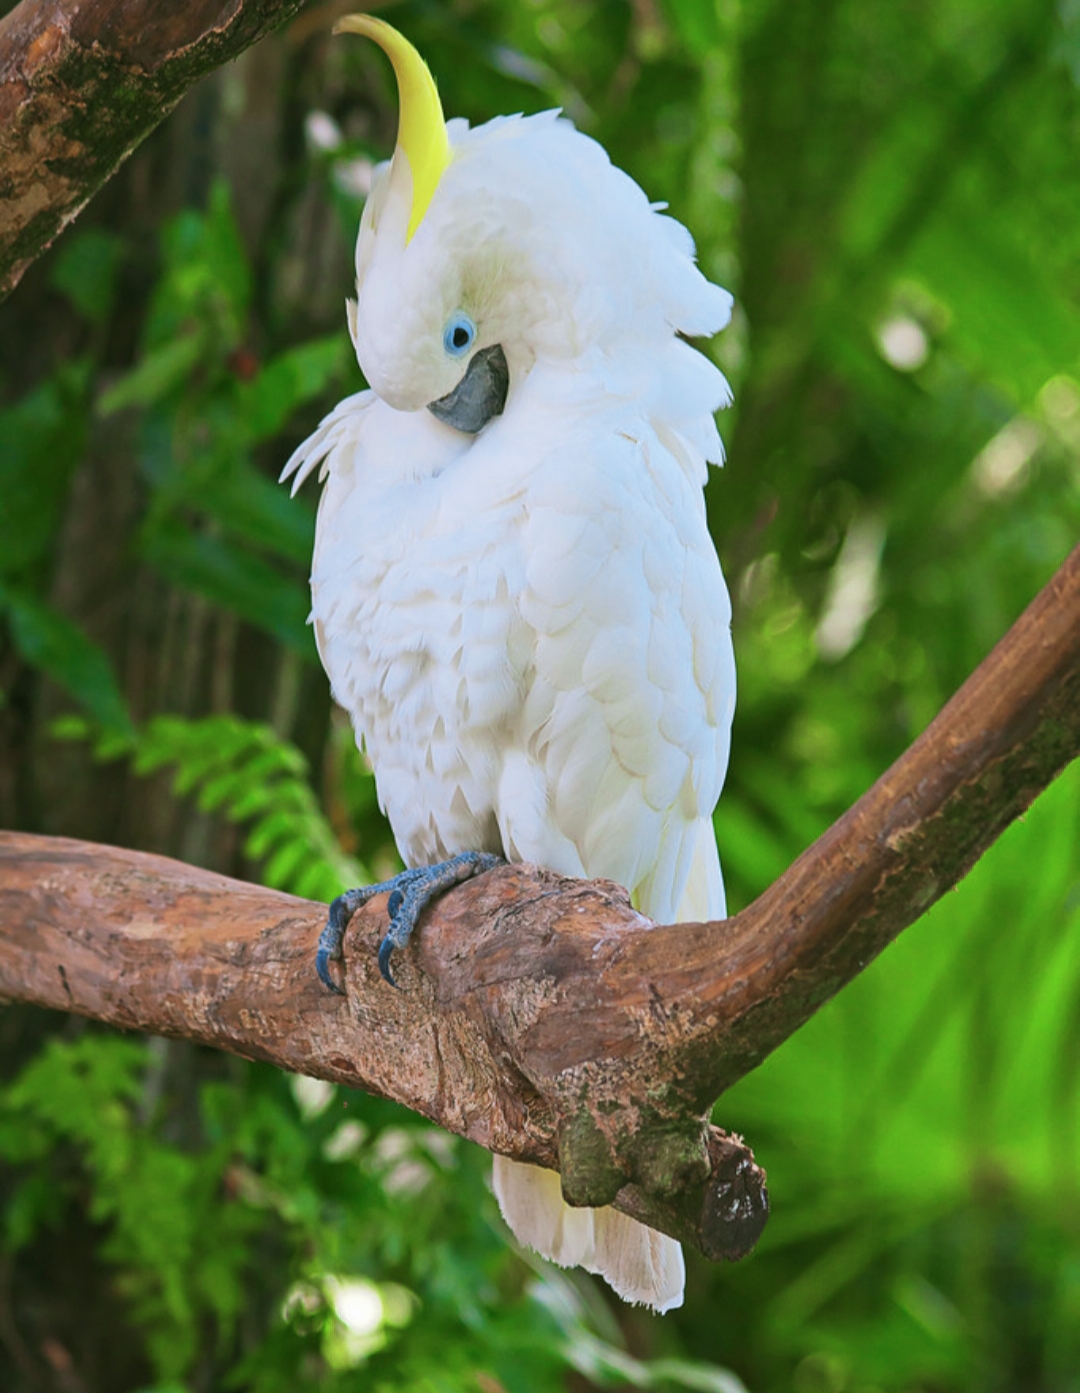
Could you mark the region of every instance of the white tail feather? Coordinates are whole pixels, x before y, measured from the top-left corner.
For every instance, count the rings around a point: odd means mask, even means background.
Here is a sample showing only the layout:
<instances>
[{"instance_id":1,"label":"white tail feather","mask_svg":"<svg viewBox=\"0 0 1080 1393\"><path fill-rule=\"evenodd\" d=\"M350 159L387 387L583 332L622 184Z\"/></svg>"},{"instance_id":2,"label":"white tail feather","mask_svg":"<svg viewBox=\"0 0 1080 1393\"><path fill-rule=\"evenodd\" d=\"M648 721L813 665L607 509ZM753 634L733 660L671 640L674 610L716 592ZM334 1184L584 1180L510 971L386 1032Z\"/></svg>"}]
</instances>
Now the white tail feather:
<instances>
[{"instance_id":1,"label":"white tail feather","mask_svg":"<svg viewBox=\"0 0 1080 1393\"><path fill-rule=\"evenodd\" d=\"M502 1215L520 1243L563 1267L580 1266L603 1277L621 1298L661 1313L682 1305L685 1280L683 1255L678 1242L609 1207L594 1210L574 1208L564 1202L557 1173L494 1156L493 1185ZM699 821L691 871L678 910L677 919L697 922L724 917L725 901L718 852L710 819Z\"/></svg>"},{"instance_id":2,"label":"white tail feather","mask_svg":"<svg viewBox=\"0 0 1080 1393\"><path fill-rule=\"evenodd\" d=\"M676 912L676 922L706 922L726 917L726 900L717 845L711 818L701 818L696 825L696 840L690 872ZM649 910L643 907L642 912L648 914Z\"/></svg>"},{"instance_id":3,"label":"white tail feather","mask_svg":"<svg viewBox=\"0 0 1080 1393\"><path fill-rule=\"evenodd\" d=\"M493 1177L494 1189L503 1217L520 1243L563 1267L588 1266L595 1258L594 1209L569 1207L562 1198L558 1173L495 1155L493 1159Z\"/></svg>"},{"instance_id":4,"label":"white tail feather","mask_svg":"<svg viewBox=\"0 0 1080 1393\"><path fill-rule=\"evenodd\" d=\"M679 1306L683 1300L685 1272L681 1248L676 1240L655 1231L609 1207L597 1209L574 1208L564 1203L558 1174L495 1155L493 1171L494 1189L503 1216L520 1243L563 1267L579 1266L603 1277L625 1302L647 1305L659 1314Z\"/></svg>"},{"instance_id":5,"label":"white tail feather","mask_svg":"<svg viewBox=\"0 0 1080 1393\"><path fill-rule=\"evenodd\" d=\"M626 1302L644 1304L661 1314L684 1304L685 1268L681 1246L677 1241L634 1220L611 1207L594 1210L596 1253L592 1264L582 1264L589 1270L602 1276Z\"/></svg>"}]
</instances>

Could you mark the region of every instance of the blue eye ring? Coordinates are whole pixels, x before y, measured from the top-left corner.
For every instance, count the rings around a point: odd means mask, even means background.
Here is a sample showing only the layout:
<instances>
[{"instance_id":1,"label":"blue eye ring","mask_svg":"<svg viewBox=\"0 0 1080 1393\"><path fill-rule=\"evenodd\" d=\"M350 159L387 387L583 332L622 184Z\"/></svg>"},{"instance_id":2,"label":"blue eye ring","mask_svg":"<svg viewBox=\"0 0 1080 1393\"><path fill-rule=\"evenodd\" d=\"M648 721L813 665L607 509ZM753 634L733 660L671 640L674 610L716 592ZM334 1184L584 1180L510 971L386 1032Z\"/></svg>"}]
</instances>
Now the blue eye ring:
<instances>
[{"instance_id":1,"label":"blue eye ring","mask_svg":"<svg viewBox=\"0 0 1080 1393\"><path fill-rule=\"evenodd\" d=\"M443 339L444 349L449 356L459 358L465 355L472 347L475 342L477 332L475 322L463 311L457 311L451 316L445 328Z\"/></svg>"}]
</instances>

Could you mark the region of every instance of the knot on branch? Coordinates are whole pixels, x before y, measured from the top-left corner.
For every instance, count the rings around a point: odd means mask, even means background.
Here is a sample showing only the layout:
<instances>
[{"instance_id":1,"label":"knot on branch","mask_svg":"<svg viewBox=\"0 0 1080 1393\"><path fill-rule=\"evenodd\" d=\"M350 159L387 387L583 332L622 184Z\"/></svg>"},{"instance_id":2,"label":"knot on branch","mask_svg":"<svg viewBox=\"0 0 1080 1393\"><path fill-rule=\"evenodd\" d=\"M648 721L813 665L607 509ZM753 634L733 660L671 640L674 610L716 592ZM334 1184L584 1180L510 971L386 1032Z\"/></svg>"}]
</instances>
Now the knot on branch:
<instances>
[{"instance_id":1,"label":"knot on branch","mask_svg":"<svg viewBox=\"0 0 1080 1393\"><path fill-rule=\"evenodd\" d=\"M766 1172L756 1162L752 1152L741 1137L710 1128L708 1147L711 1170L704 1192L698 1229L700 1251L713 1261L736 1261L750 1253L760 1237L768 1217L769 1207Z\"/></svg>"},{"instance_id":2,"label":"knot on branch","mask_svg":"<svg viewBox=\"0 0 1080 1393\"><path fill-rule=\"evenodd\" d=\"M705 1139L709 1170L704 1179L664 1198L631 1184L618 1193L617 1208L633 1217L671 1235L715 1262L736 1262L750 1253L761 1236L769 1215L767 1176L743 1138L711 1125L706 1130Z\"/></svg>"}]
</instances>

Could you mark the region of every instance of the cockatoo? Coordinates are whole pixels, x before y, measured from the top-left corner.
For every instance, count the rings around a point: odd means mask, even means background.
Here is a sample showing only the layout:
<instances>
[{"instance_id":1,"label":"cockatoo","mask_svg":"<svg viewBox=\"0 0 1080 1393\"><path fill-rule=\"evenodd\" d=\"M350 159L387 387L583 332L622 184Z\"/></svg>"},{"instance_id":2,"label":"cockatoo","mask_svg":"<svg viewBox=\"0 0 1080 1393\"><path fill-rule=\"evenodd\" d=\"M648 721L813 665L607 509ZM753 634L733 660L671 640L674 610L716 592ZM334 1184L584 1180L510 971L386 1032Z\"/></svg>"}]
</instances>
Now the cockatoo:
<instances>
[{"instance_id":1,"label":"cockatoo","mask_svg":"<svg viewBox=\"0 0 1080 1393\"><path fill-rule=\"evenodd\" d=\"M713 335L729 321L732 298L698 271L691 237L559 112L494 119L472 130L464 119L445 122L433 78L415 49L384 21L356 14L336 26L379 43L395 67L401 107L394 157L378 170L359 225L355 299L346 305L351 339L370 389L344 399L285 465L295 491L318 466L324 483L311 568L312 615L319 652L336 700L351 716L406 868L391 886L389 931L379 957L385 974L431 894L504 858L533 862L570 877L609 878L627 887L638 910L660 923L722 917L725 898L711 816L725 776L735 692L729 597L707 528L702 490L709 462L723 462L713 413L731 399L723 375L683 337ZM565 1206L557 1174L494 1156L494 1189L504 1218L521 1243L559 1264L599 1272L622 1298L662 1311L681 1304L685 1273L679 1244L614 1210ZM348 917L372 887L336 901L320 945L318 968L327 985Z\"/></svg>"}]
</instances>

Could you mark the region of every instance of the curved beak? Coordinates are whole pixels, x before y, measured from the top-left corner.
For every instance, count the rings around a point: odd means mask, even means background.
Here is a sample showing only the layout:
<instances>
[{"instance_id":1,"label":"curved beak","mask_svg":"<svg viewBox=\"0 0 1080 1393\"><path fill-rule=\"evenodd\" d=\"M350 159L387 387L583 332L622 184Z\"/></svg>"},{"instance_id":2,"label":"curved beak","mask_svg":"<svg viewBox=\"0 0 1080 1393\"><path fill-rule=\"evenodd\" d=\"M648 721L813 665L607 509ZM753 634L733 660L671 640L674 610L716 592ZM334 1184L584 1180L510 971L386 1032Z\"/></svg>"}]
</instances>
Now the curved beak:
<instances>
[{"instance_id":1,"label":"curved beak","mask_svg":"<svg viewBox=\"0 0 1080 1393\"><path fill-rule=\"evenodd\" d=\"M452 392L428 405L428 410L441 421L466 434L476 434L504 409L508 391L509 373L506 358L500 345L495 344L474 354L464 375Z\"/></svg>"}]
</instances>

